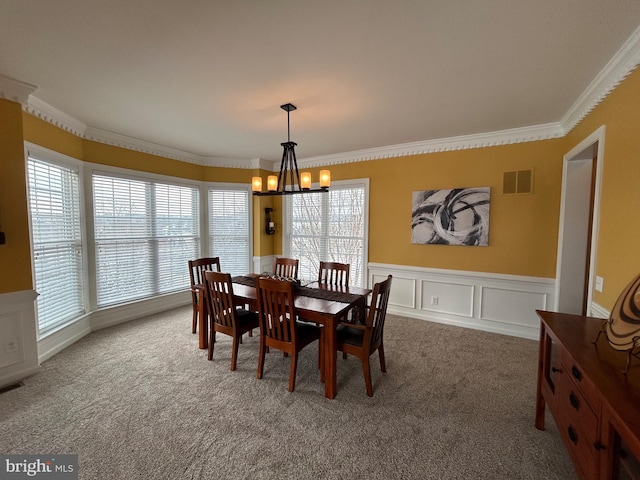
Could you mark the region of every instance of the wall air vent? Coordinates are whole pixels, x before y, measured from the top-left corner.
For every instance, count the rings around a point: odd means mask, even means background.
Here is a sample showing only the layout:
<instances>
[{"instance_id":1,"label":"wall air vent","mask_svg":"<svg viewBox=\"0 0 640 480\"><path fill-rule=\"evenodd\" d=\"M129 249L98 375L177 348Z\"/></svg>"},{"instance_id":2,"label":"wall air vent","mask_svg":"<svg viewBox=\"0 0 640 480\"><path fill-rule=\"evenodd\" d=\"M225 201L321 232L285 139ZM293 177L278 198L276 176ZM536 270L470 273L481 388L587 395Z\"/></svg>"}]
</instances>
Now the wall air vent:
<instances>
[{"instance_id":1,"label":"wall air vent","mask_svg":"<svg viewBox=\"0 0 640 480\"><path fill-rule=\"evenodd\" d=\"M503 177L503 194L507 195L524 194L531 194L533 190L532 188L533 184L533 174L532 170L520 170L518 171L514 171L504 172Z\"/></svg>"}]
</instances>

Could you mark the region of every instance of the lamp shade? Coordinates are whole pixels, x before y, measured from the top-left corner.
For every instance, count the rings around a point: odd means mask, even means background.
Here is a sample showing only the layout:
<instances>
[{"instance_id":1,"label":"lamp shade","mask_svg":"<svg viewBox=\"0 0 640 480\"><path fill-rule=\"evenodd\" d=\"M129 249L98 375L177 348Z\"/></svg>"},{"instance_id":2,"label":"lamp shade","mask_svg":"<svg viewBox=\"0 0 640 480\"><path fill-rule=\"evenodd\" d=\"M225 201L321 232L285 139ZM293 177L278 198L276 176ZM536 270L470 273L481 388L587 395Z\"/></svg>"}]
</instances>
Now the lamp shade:
<instances>
[{"instance_id":1,"label":"lamp shade","mask_svg":"<svg viewBox=\"0 0 640 480\"><path fill-rule=\"evenodd\" d=\"M262 178L260 177L252 177L252 191L255 192L261 192L262 190Z\"/></svg>"},{"instance_id":2,"label":"lamp shade","mask_svg":"<svg viewBox=\"0 0 640 480\"><path fill-rule=\"evenodd\" d=\"M320 187L325 188L331 187L330 186L331 178L330 171L328 170L321 170L320 173Z\"/></svg>"},{"instance_id":3,"label":"lamp shade","mask_svg":"<svg viewBox=\"0 0 640 480\"><path fill-rule=\"evenodd\" d=\"M305 189L310 189L311 187L311 173L309 172L303 172L301 173L300 182L300 188Z\"/></svg>"},{"instance_id":4,"label":"lamp shade","mask_svg":"<svg viewBox=\"0 0 640 480\"><path fill-rule=\"evenodd\" d=\"M278 177L274 175L269 175L267 179L267 187L268 191L276 191L278 187Z\"/></svg>"}]
</instances>

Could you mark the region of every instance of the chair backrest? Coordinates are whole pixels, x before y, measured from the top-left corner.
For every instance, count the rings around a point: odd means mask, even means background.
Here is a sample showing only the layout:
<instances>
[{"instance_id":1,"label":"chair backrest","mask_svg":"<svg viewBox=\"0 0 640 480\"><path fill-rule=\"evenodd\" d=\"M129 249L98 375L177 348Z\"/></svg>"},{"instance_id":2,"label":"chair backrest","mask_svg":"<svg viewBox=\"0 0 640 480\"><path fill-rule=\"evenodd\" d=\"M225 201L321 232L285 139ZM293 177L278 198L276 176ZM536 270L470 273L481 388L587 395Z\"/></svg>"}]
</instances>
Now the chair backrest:
<instances>
[{"instance_id":1,"label":"chair backrest","mask_svg":"<svg viewBox=\"0 0 640 480\"><path fill-rule=\"evenodd\" d=\"M373 291L366 321L367 330L365 332L365 343L368 335L370 337L369 344L372 349L377 348L383 336L383 331L391 285L392 275L389 275L386 280L375 284Z\"/></svg>"},{"instance_id":2,"label":"chair backrest","mask_svg":"<svg viewBox=\"0 0 640 480\"><path fill-rule=\"evenodd\" d=\"M349 264L334 262L321 262L320 263L318 275L318 282L334 285L345 286L349 286L349 278L350 266Z\"/></svg>"},{"instance_id":3,"label":"chair backrest","mask_svg":"<svg viewBox=\"0 0 640 480\"><path fill-rule=\"evenodd\" d=\"M295 324L294 301L293 286L291 282L274 279L259 277L257 280L257 297L261 335L283 342L295 344Z\"/></svg>"},{"instance_id":4,"label":"chair backrest","mask_svg":"<svg viewBox=\"0 0 640 480\"><path fill-rule=\"evenodd\" d=\"M221 272L219 257L207 257L194 260L189 260L188 262L190 275L191 287L204 284L204 278L203 271L214 271Z\"/></svg>"},{"instance_id":5,"label":"chair backrest","mask_svg":"<svg viewBox=\"0 0 640 480\"><path fill-rule=\"evenodd\" d=\"M209 313L214 322L225 327L234 328L236 320L236 307L234 301L231 275L227 273L222 273L208 270L204 272L204 277L205 297Z\"/></svg>"},{"instance_id":6,"label":"chair backrest","mask_svg":"<svg viewBox=\"0 0 640 480\"><path fill-rule=\"evenodd\" d=\"M297 259L288 258L280 257L281 258L276 257L274 261L273 269L273 273L284 277L297 278L298 274L298 270L299 260Z\"/></svg>"}]
</instances>

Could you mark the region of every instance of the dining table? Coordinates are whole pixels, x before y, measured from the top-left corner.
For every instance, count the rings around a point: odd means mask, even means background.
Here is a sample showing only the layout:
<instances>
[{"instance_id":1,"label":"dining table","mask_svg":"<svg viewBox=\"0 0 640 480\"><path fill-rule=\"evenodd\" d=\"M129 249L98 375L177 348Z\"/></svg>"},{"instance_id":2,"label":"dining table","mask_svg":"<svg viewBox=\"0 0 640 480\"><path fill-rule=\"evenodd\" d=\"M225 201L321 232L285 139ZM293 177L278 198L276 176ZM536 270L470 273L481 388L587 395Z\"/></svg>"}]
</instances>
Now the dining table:
<instances>
[{"instance_id":1,"label":"dining table","mask_svg":"<svg viewBox=\"0 0 640 480\"><path fill-rule=\"evenodd\" d=\"M297 316L302 319L323 325L322 329L324 352L324 363L323 367L325 383L325 397L329 399L335 398L337 391L336 381L337 373L337 327L340 322L346 320L348 312L352 312L350 321L359 322L364 321L364 313L366 309L367 297L372 291L368 288L345 286L316 282L296 282L294 289L294 309ZM243 305L257 312L256 280L258 273L232 277L234 298L237 304ZM199 317L199 348L207 348L208 336L208 326L205 302L201 302L202 306Z\"/></svg>"}]
</instances>

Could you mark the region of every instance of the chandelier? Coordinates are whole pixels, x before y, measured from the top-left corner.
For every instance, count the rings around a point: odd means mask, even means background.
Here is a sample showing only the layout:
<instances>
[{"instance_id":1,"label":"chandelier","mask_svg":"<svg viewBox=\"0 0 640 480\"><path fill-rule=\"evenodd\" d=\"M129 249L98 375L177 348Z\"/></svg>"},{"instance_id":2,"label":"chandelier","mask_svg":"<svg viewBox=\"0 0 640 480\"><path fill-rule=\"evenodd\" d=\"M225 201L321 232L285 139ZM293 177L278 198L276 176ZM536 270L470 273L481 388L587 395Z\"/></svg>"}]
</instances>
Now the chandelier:
<instances>
[{"instance_id":1,"label":"chandelier","mask_svg":"<svg viewBox=\"0 0 640 480\"><path fill-rule=\"evenodd\" d=\"M283 148L283 152L279 175L269 175L267 179L267 192L262 192L262 177L252 177L252 190L254 195L259 196L271 196L321 192L327 192L330 185L330 170L321 170L319 182L321 188L311 189L311 176L310 172L304 172L300 173L298 169L295 151L296 143L291 141L290 136L290 112L298 108L292 104L288 103L279 107L287 112L288 138L287 142L280 143ZM286 188L289 183L289 189Z\"/></svg>"}]
</instances>

